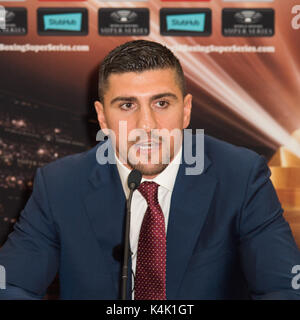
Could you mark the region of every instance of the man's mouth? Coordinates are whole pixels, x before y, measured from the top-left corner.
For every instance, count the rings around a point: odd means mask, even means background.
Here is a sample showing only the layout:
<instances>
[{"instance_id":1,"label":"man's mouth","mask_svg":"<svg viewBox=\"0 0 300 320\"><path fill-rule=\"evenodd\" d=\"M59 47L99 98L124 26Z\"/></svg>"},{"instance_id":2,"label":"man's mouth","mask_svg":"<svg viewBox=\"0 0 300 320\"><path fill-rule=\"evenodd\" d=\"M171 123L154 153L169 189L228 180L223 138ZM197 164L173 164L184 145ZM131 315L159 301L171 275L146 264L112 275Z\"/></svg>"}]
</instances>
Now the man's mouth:
<instances>
[{"instance_id":1,"label":"man's mouth","mask_svg":"<svg viewBox=\"0 0 300 320\"><path fill-rule=\"evenodd\" d=\"M154 149L158 149L160 145L160 143L156 141L143 141L145 142L140 142L136 144L135 145L136 148L142 151L148 151Z\"/></svg>"}]
</instances>

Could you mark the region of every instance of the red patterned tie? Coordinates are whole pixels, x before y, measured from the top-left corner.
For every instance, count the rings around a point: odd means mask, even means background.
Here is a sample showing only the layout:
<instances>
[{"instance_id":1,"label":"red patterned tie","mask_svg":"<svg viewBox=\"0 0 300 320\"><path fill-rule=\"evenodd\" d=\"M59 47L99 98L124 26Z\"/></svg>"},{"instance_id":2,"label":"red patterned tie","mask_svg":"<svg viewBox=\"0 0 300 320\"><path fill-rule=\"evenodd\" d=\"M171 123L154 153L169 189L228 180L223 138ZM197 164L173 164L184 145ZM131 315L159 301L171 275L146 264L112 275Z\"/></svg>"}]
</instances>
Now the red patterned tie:
<instances>
[{"instance_id":1,"label":"red patterned tie","mask_svg":"<svg viewBox=\"0 0 300 320\"><path fill-rule=\"evenodd\" d=\"M138 189L146 200L148 205L141 228L138 245L136 269L135 286L135 290L134 294L135 300L166 300L166 240L165 221L163 213L158 201L158 184L154 182L144 181Z\"/></svg>"},{"instance_id":2,"label":"red patterned tie","mask_svg":"<svg viewBox=\"0 0 300 320\"><path fill-rule=\"evenodd\" d=\"M135 285L135 300L166 300L166 241L165 222L163 213L158 201L158 189L159 185L154 182L144 181L138 189L146 200L148 205L142 224L139 236L136 270Z\"/></svg>"}]
</instances>

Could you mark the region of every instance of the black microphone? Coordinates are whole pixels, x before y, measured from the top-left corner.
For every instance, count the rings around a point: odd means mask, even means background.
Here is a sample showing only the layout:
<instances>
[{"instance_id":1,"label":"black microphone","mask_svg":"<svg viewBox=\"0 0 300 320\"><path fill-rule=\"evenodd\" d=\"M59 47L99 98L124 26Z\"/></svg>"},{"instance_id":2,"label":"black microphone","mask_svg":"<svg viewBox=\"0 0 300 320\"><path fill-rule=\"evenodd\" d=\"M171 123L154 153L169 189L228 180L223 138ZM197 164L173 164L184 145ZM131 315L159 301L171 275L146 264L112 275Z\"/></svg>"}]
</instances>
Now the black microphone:
<instances>
[{"instance_id":1,"label":"black microphone","mask_svg":"<svg viewBox=\"0 0 300 320\"><path fill-rule=\"evenodd\" d=\"M128 186L130 190L129 196L127 200L127 210L126 217L124 246L123 264L122 271L122 285L121 290L122 296L122 300L126 300L127 285L128 275L128 271L129 249L129 236L130 228L131 204L133 192L138 188L141 182L142 177L142 173L139 170L135 169L130 172L130 173L128 177Z\"/></svg>"},{"instance_id":2,"label":"black microphone","mask_svg":"<svg viewBox=\"0 0 300 320\"><path fill-rule=\"evenodd\" d=\"M136 169L135 169L131 171L128 177L128 186L130 190L134 190L133 191L139 187L142 177L142 175L140 171Z\"/></svg>"}]
</instances>

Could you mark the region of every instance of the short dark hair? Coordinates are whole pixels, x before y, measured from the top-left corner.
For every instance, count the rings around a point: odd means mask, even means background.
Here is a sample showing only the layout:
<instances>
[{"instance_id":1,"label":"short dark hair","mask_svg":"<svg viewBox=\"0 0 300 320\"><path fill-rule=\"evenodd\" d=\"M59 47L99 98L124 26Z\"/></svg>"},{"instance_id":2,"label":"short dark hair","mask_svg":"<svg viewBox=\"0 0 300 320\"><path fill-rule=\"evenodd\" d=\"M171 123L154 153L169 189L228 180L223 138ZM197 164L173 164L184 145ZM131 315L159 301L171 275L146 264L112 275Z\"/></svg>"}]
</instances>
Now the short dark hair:
<instances>
[{"instance_id":1,"label":"short dark hair","mask_svg":"<svg viewBox=\"0 0 300 320\"><path fill-rule=\"evenodd\" d=\"M144 40L133 40L125 43L115 48L105 57L100 65L99 72L99 80L98 89L99 99L102 104L104 101L104 94L107 87L107 80L110 74L119 74L129 72L142 72L148 70L166 69L169 68L175 69L177 81L184 97L186 93L186 87L184 75L180 62L172 52L165 46L156 42Z\"/></svg>"}]
</instances>

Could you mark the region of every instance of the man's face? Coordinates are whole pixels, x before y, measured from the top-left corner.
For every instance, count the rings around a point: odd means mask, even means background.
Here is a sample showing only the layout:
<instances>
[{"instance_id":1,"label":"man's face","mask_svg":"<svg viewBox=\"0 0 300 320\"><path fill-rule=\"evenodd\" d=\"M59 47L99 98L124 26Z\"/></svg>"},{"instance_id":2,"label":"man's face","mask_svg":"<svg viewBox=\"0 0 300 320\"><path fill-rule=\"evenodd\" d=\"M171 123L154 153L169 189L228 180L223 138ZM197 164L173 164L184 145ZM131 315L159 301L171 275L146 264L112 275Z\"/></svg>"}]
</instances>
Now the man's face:
<instances>
[{"instance_id":1,"label":"man's face","mask_svg":"<svg viewBox=\"0 0 300 320\"><path fill-rule=\"evenodd\" d=\"M98 119L101 129L112 129L116 136L116 154L123 163L127 161L126 166L131 169L135 168L141 171L144 177L152 178L159 174L168 165L164 159L169 158L169 162L173 159L180 146L176 143L174 137L167 138L166 132L170 132L174 129L179 129L181 131L189 125L192 102L192 96L188 93L184 98L176 78L176 74L174 70L170 69L149 70L140 73L132 72L117 74L111 74L108 78L108 84L107 89L104 94L104 103L95 102ZM128 152L125 152L127 159L123 159L119 156L124 154L124 145L119 136L119 121L126 121L127 125L126 138ZM133 129L138 129L145 134L135 141L129 141L129 134ZM162 136L153 133L158 131L153 129L167 129ZM158 163L151 163L151 153L156 155L155 160L159 159ZM134 154L139 163L134 163L133 159Z\"/></svg>"}]
</instances>

